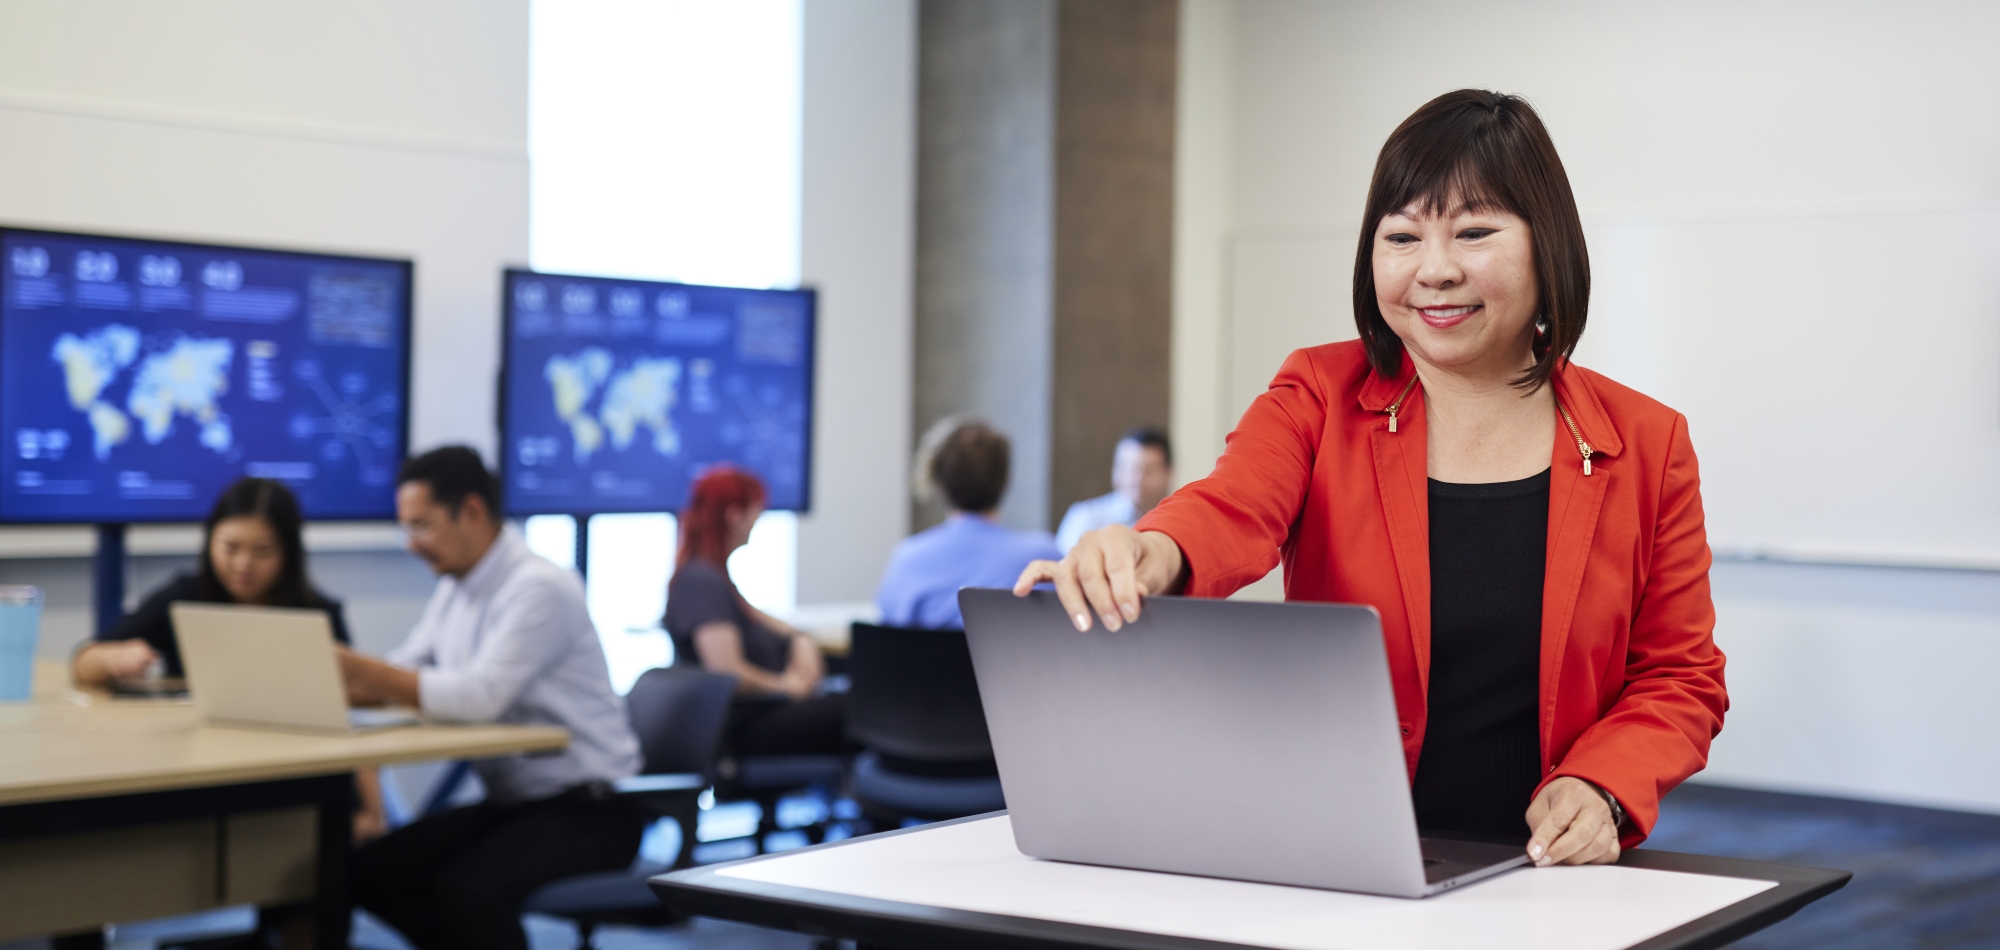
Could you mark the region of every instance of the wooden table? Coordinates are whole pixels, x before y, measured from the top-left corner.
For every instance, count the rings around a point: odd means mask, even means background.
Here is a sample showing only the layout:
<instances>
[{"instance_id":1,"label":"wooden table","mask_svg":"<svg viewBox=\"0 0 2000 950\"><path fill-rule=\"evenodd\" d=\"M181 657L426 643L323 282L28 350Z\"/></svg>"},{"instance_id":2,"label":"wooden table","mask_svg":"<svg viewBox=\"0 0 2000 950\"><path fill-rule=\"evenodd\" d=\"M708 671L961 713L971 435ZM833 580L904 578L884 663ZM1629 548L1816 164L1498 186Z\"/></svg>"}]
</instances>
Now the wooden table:
<instances>
[{"instance_id":1,"label":"wooden table","mask_svg":"<svg viewBox=\"0 0 2000 950\"><path fill-rule=\"evenodd\" d=\"M1696 950L1724 945L1771 924L1846 884L1849 873L1646 850L1627 850L1615 866L1518 869L1426 899L1417 900L1038 860L1017 851L1007 815L999 812L653 877L653 890L675 910L891 947L979 947L988 950L1070 950L1087 947L1127 950L1219 950L1236 947L1275 947L1290 950Z\"/></svg>"},{"instance_id":2,"label":"wooden table","mask_svg":"<svg viewBox=\"0 0 2000 950\"><path fill-rule=\"evenodd\" d=\"M204 725L185 701L115 699L70 687L66 663L45 660L36 670L35 694L27 703L0 703L0 940L94 929L109 921L145 919L248 903L266 905L313 899L319 947L346 947L349 918L346 883L355 768L451 758L477 759L564 748L567 732L552 727L423 725L348 737Z\"/></svg>"}]
</instances>

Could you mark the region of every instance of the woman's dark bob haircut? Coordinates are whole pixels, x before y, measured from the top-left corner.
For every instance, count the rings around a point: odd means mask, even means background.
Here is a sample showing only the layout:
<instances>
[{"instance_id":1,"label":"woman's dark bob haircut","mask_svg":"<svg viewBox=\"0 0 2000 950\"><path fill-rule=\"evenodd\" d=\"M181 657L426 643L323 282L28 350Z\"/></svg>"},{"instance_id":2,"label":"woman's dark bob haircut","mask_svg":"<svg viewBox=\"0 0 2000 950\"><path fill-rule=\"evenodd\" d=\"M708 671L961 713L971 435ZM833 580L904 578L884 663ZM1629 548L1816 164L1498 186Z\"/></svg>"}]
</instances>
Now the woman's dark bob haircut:
<instances>
[{"instance_id":1,"label":"woman's dark bob haircut","mask_svg":"<svg viewBox=\"0 0 2000 950\"><path fill-rule=\"evenodd\" d=\"M1576 205L1563 165L1541 120L1525 99L1495 92L1467 89L1443 94L1418 109L1393 132L1381 150L1369 189L1354 272L1354 310L1358 330L1373 369L1386 379L1400 376L1404 346L1383 318L1378 304L1372 262L1377 227L1387 215L1416 206L1432 216L1453 213L1453 201L1470 209L1499 209L1526 219L1531 235L1541 315L1548 327L1532 344L1536 361L1514 384L1531 391L1547 382L1573 351L1585 326L1590 286L1588 255Z\"/></svg>"},{"instance_id":2,"label":"woman's dark bob haircut","mask_svg":"<svg viewBox=\"0 0 2000 950\"><path fill-rule=\"evenodd\" d=\"M329 605L311 588L306 567L306 556L302 536L303 519L296 497L280 482L258 478L242 478L227 487L217 500L203 527L203 543L196 574L199 597L206 602L229 603L233 598L221 581L212 559L212 543L216 528L223 521L238 517L254 517L262 520L270 527L278 542L283 557L280 572L267 596L271 606L324 609Z\"/></svg>"}]
</instances>

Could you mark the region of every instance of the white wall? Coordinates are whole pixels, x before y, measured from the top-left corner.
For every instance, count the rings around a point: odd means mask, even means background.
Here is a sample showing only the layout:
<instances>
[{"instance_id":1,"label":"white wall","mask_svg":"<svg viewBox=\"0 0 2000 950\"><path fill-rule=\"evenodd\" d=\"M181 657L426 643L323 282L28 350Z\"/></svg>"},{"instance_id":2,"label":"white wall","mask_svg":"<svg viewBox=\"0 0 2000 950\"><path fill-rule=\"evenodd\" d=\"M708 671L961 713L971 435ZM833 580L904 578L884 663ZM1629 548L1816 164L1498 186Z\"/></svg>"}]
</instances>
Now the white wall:
<instances>
[{"instance_id":1,"label":"white wall","mask_svg":"<svg viewBox=\"0 0 2000 950\"><path fill-rule=\"evenodd\" d=\"M143 4L17 0L0 8L0 219L10 223L408 257L416 261L413 443L420 447L451 439L491 449L493 382L498 350L498 268L527 257L526 6L517 0L363 0L333 5L276 5L240 0Z\"/></svg>"},{"instance_id":2,"label":"white wall","mask_svg":"<svg viewBox=\"0 0 2000 950\"><path fill-rule=\"evenodd\" d=\"M417 262L414 445L464 440L491 452L500 267L528 262L527 3L435 0L276 6L247 2L128 4L16 0L0 7L0 223L414 257ZM801 278L822 291L814 513L800 523L798 590L804 604L869 599L891 546L906 533L913 205L915 8L912 0L804 0ZM80 529L0 529L0 554L73 557L88 553L89 535ZM51 586L74 591L78 604L51 603L52 650L85 634L88 590L50 575ZM393 538L339 537L315 548L377 548ZM190 539L175 535L141 549L192 550ZM38 569L24 564L9 576L32 583Z\"/></svg>"},{"instance_id":3,"label":"white wall","mask_svg":"<svg viewBox=\"0 0 2000 950\"><path fill-rule=\"evenodd\" d=\"M1231 417L1255 394L1291 346L1353 335L1347 288L1361 205L1376 152L1394 125L1433 95L1467 85L1525 94L1543 115L1566 161L1592 244L1596 293L1580 359L1685 411L1703 456L1711 534L1719 550L1823 559L2000 567L2000 493L1983 488L2000 482L2000 271L2000 125L1982 120L2000 86L2000 61L1984 44L2000 27L2000 8L1941 1L1882 7L1771 2L1609 6L1579 2L1505 6L1449 0L1394 5L1238 0L1234 20L1231 281L1222 387ZM1480 36L1479 54L1417 57L1407 39L1447 24L1453 36Z\"/></svg>"},{"instance_id":4,"label":"white wall","mask_svg":"<svg viewBox=\"0 0 2000 950\"><path fill-rule=\"evenodd\" d=\"M2000 232L2000 125L1985 120L2000 89L2000 61L1985 46L2000 27L2000 8L1932 0L1889 7L1798 2L1502 5L1436 0L1389 5L1318 0L1186 0L1184 18L1182 249L1221 291L1179 274L1176 335L1176 432L1183 444L1213 446L1293 347L1353 337L1349 284L1360 213L1375 155L1392 128L1431 96L1467 85L1522 94L1538 107L1562 153L1586 222L1595 280L1590 326L1578 359L1685 411L1702 461L1711 540L1720 553L1908 565L2000 567ZM1933 608L1906 596L1838 609L1759 588L1797 569L1778 565L1718 597L1719 631L1739 700L1716 752L1714 777L1737 783L2000 811L1988 763L1964 751L1986 740L1995 721L1975 688L1945 688L1925 673L2000 663L2000 616Z\"/></svg>"},{"instance_id":5,"label":"white wall","mask_svg":"<svg viewBox=\"0 0 2000 950\"><path fill-rule=\"evenodd\" d=\"M527 258L526 70L527 10L523 0L355 0L338 4L272 4L240 0L130 4L96 0L13 0L0 6L0 223L412 258L416 261L413 445L465 441L490 452L498 342L498 270ZM329 560L321 577L369 629L357 631L366 646L381 648L400 639L422 601L403 585L379 586L385 570L428 573L400 552ZM15 561L3 569L12 582L42 583L52 591L43 652L61 653L87 630L88 592L78 561ZM89 549L82 529L0 529L0 554L79 555ZM382 548L394 538L366 530L332 547ZM144 550L192 550L191 539L174 536Z\"/></svg>"},{"instance_id":6,"label":"white wall","mask_svg":"<svg viewBox=\"0 0 2000 950\"><path fill-rule=\"evenodd\" d=\"M908 532L914 208L916 5L914 0L804 0L801 270L803 283L819 288L821 329L817 364L813 512L800 519L798 531L798 599L801 604L871 600L890 550Z\"/></svg>"},{"instance_id":7,"label":"white wall","mask_svg":"<svg viewBox=\"0 0 2000 950\"><path fill-rule=\"evenodd\" d=\"M1204 476L1223 449L1223 437L1241 411L1231 412L1223 397L1226 329L1229 312L1228 252L1233 223L1232 176L1235 147L1234 124L1236 22L1234 0L1181 0L1182 24L1179 33L1175 173L1172 372L1173 384L1171 434L1176 450L1176 479L1183 483Z\"/></svg>"},{"instance_id":8,"label":"white wall","mask_svg":"<svg viewBox=\"0 0 2000 950\"><path fill-rule=\"evenodd\" d=\"M1990 671L2000 662L2000 573L1724 561L1714 571L1719 642L1728 655L1727 679L1732 703L1725 728L1699 781L1804 793L1873 799L1923 806L2000 813L2000 756L1993 755L1995 735L2000 735L2000 705L1991 701Z\"/></svg>"}]
</instances>

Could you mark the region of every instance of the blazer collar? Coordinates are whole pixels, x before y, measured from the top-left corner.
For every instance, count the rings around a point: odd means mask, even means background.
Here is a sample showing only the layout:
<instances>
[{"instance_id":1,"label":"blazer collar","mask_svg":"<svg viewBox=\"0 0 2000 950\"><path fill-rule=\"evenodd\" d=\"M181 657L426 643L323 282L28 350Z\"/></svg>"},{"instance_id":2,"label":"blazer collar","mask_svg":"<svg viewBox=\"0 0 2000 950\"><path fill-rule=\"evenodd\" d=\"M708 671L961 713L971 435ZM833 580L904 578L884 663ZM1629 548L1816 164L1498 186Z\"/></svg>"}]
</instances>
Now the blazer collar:
<instances>
[{"instance_id":1,"label":"blazer collar","mask_svg":"<svg viewBox=\"0 0 2000 950\"><path fill-rule=\"evenodd\" d=\"M1622 449L1622 438L1597 395L1590 372L1575 367L1566 359L1558 367L1555 377L1556 393L1570 413L1595 454L1617 456Z\"/></svg>"},{"instance_id":2,"label":"blazer collar","mask_svg":"<svg viewBox=\"0 0 2000 950\"><path fill-rule=\"evenodd\" d=\"M1622 439L1591 384L1588 371L1571 372L1575 368L1567 359L1558 364L1554 379L1557 395L1573 417L1585 440L1596 454L1615 456L1622 451ZM1394 378L1386 378L1372 370L1367 374L1357 395L1360 408L1370 413L1384 412L1404 391L1415 371L1413 360L1405 349L1400 370Z\"/></svg>"},{"instance_id":3,"label":"blazer collar","mask_svg":"<svg viewBox=\"0 0 2000 950\"><path fill-rule=\"evenodd\" d=\"M1365 377L1358 395L1359 406L1366 412L1384 412L1409 382L1415 371L1413 361L1405 349L1402 355L1402 362L1396 377L1385 378L1372 368Z\"/></svg>"}]
</instances>

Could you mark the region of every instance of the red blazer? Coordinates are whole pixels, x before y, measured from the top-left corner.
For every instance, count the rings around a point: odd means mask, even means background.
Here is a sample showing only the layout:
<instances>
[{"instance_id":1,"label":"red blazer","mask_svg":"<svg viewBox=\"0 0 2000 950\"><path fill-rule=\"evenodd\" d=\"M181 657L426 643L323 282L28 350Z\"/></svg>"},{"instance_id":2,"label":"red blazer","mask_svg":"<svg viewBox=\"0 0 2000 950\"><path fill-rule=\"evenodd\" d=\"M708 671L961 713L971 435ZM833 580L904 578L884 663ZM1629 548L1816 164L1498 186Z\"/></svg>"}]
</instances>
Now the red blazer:
<instances>
[{"instance_id":1,"label":"red blazer","mask_svg":"<svg viewBox=\"0 0 2000 950\"><path fill-rule=\"evenodd\" d=\"M1684 417L1656 401L1573 364L1556 376L1556 393L1590 448L1588 475L1582 451L1559 415L1552 462L1539 689L1543 783L1566 774L1598 784L1616 796L1631 820L1623 845L1642 842L1656 821L1660 798L1703 765L1727 707L1722 654L1714 644L1706 542L1696 462ZM1262 577L1283 558L1287 600L1370 604L1380 612L1412 781L1425 735L1431 620L1426 426L1423 387L1415 386L1399 408L1393 433L1389 409L1412 377L1408 356L1399 380L1373 375L1358 341L1297 350L1244 415L1211 475L1176 492L1136 525L1171 535L1186 556L1190 596L1223 597Z\"/></svg>"}]
</instances>

